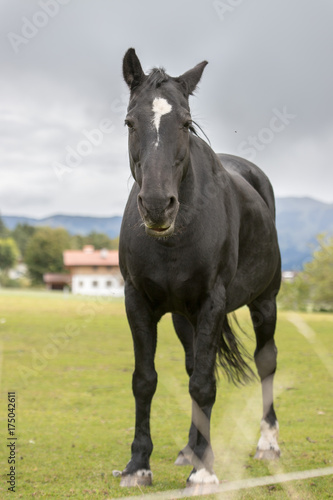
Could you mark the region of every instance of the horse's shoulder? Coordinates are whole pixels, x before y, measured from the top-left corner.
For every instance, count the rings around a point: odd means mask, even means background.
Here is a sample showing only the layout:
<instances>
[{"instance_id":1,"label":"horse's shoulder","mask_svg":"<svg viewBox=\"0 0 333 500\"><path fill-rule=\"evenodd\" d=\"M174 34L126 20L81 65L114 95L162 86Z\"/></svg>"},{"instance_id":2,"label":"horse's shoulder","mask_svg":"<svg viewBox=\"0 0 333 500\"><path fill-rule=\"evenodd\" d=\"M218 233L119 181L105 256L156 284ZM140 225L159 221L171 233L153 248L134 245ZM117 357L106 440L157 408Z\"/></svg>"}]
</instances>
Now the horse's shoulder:
<instances>
[{"instance_id":1,"label":"horse's shoulder","mask_svg":"<svg viewBox=\"0 0 333 500\"><path fill-rule=\"evenodd\" d=\"M273 189L269 180L265 173L256 165L245 159L237 156L226 154L218 154L217 156L225 169L231 176L239 176L247 182L261 197L265 202L274 218L275 216L275 205Z\"/></svg>"}]
</instances>

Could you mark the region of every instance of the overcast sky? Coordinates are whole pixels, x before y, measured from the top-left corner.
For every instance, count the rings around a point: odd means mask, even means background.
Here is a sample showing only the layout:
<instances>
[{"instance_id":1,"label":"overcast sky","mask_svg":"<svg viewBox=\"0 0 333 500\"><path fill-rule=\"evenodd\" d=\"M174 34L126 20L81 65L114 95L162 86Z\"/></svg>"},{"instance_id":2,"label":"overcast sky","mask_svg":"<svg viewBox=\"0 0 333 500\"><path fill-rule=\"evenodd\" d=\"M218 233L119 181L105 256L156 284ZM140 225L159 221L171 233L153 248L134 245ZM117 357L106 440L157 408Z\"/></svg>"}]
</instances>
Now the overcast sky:
<instances>
[{"instance_id":1,"label":"overcast sky","mask_svg":"<svg viewBox=\"0 0 333 500\"><path fill-rule=\"evenodd\" d=\"M333 81L333 0L171 0L165 1L139 0L0 0L1 45L0 108L0 210L2 214L31 216L39 218L58 213L107 216L122 214L131 184L127 152L127 131L123 125L128 95L127 87L122 79L122 57L129 47L135 47L145 72L156 66L163 66L171 76L177 76L205 59L209 61L195 96L191 98L192 115L209 137L214 150L244 156L258 164L271 179L277 196L309 196L333 204L333 101L332 97Z\"/></svg>"}]
</instances>

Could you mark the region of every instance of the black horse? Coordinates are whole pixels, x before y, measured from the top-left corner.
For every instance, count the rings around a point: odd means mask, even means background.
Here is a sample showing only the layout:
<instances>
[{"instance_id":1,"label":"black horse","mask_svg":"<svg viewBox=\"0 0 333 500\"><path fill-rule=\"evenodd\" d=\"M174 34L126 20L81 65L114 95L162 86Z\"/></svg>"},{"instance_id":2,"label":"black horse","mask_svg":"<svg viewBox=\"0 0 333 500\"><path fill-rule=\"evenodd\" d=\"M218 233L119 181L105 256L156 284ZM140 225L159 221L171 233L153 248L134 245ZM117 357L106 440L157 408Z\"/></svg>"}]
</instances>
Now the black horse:
<instances>
[{"instance_id":1,"label":"black horse","mask_svg":"<svg viewBox=\"0 0 333 500\"><path fill-rule=\"evenodd\" d=\"M184 347L192 406L192 422L187 446L179 452L176 465L193 464L193 469L188 479L189 484L218 482L213 470L213 454L210 441L210 418L216 395L216 367L220 364L232 381L241 383L252 375L242 348L228 322L227 314L244 305L249 306L256 336L255 362L262 383L263 414L256 458L275 459L281 454L277 442L278 424L273 405L273 378L276 368L277 351L274 341L276 318L276 299L281 279L280 255L275 225L275 211L273 190L267 177L257 166L239 157L215 154L207 143L197 136L191 117L188 99L197 86L207 62L201 63L177 78L167 75L163 69L154 69L146 76L134 49L128 49L123 61L123 76L130 89L128 112L125 122L129 130L129 154L131 171L135 181L124 214L120 238L120 265L125 283L126 311L133 338L135 357L135 369L133 375L133 391L136 403L136 423L131 459L122 473L121 485L151 484L152 478L149 461L153 446L150 433L150 409L157 382L154 360L157 340L157 323L165 313L171 312L176 333Z\"/></svg>"}]
</instances>

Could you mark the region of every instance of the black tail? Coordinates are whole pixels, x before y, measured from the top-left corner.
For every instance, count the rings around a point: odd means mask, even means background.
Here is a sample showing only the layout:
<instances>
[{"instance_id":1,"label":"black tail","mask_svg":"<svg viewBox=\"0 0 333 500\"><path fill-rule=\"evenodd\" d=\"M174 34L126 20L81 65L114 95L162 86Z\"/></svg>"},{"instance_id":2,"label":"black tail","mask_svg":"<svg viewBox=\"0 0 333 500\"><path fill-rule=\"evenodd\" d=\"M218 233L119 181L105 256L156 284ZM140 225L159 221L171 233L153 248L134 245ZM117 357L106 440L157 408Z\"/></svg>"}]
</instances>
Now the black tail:
<instances>
[{"instance_id":1,"label":"black tail","mask_svg":"<svg viewBox=\"0 0 333 500\"><path fill-rule=\"evenodd\" d=\"M226 316L223 323L221 335L219 340L218 353L216 365L216 368L221 367L226 375L229 381L233 382L236 385L243 385L257 377L251 368L245 360L250 360L251 357L241 342L237 339L236 335L230 325ZM237 321L236 319L237 326L240 328ZM218 376L217 369L216 372Z\"/></svg>"}]
</instances>

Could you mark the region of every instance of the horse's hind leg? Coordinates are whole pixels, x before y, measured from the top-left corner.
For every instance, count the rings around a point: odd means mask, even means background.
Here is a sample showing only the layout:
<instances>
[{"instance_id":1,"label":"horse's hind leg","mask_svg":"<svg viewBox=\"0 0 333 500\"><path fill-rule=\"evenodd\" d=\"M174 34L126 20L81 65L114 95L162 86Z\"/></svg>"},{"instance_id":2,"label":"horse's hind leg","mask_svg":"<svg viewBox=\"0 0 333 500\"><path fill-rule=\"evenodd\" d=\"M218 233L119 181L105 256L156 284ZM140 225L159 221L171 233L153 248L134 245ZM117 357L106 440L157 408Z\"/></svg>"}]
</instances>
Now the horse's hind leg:
<instances>
[{"instance_id":1,"label":"horse's hind leg","mask_svg":"<svg viewBox=\"0 0 333 500\"><path fill-rule=\"evenodd\" d=\"M261 432L261 436L258 443L255 458L269 460L278 458L280 455L280 450L278 444L278 435L279 427L273 403L273 380L276 368L277 349L275 345L274 338L276 323L276 291L269 294L262 295L249 305L252 320L256 336L256 349L254 355L256 365L261 381L262 386L263 408L263 415L260 428Z\"/></svg>"},{"instance_id":2,"label":"horse's hind leg","mask_svg":"<svg viewBox=\"0 0 333 500\"><path fill-rule=\"evenodd\" d=\"M185 353L185 358L186 370L190 378L193 372L194 360L194 331L192 326L188 320L183 316L177 314L173 314L172 317L175 330L183 346ZM193 452L197 439L197 430L192 421L189 433L188 444L180 451L176 460L175 464L179 466L188 465L192 464L193 458Z\"/></svg>"},{"instance_id":3,"label":"horse's hind leg","mask_svg":"<svg viewBox=\"0 0 333 500\"><path fill-rule=\"evenodd\" d=\"M185 356L186 370L189 376L191 376L193 372L194 360L194 330L191 324L187 319L187 318L178 314L172 314L173 324L178 337L182 344L185 352Z\"/></svg>"}]
</instances>

